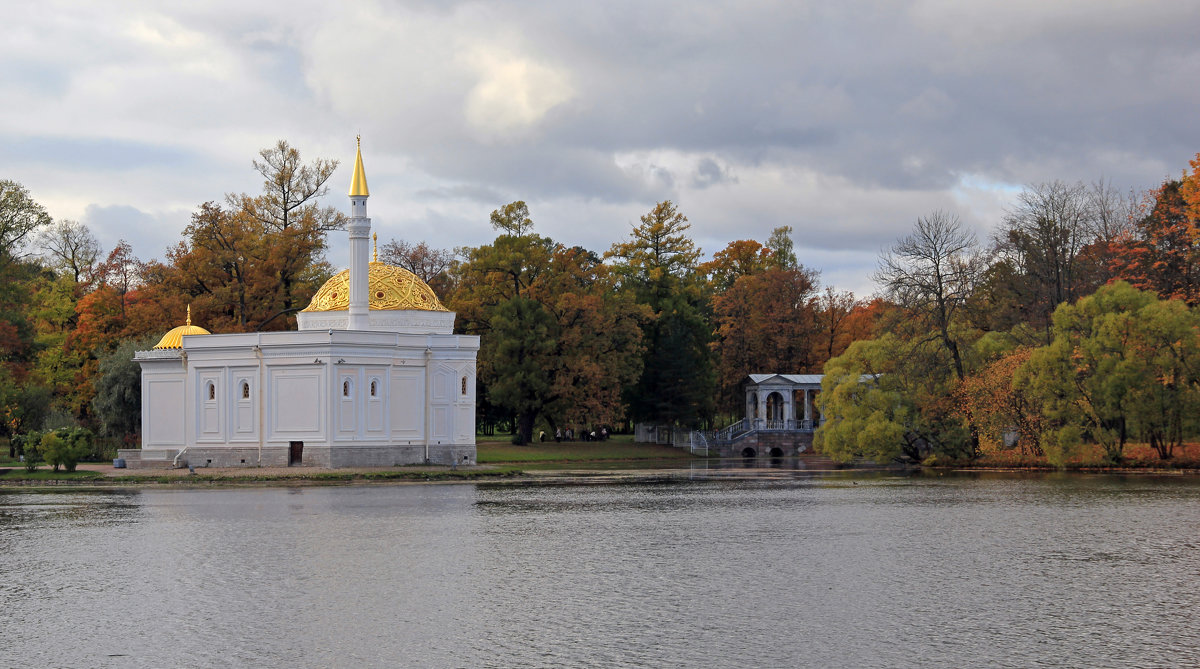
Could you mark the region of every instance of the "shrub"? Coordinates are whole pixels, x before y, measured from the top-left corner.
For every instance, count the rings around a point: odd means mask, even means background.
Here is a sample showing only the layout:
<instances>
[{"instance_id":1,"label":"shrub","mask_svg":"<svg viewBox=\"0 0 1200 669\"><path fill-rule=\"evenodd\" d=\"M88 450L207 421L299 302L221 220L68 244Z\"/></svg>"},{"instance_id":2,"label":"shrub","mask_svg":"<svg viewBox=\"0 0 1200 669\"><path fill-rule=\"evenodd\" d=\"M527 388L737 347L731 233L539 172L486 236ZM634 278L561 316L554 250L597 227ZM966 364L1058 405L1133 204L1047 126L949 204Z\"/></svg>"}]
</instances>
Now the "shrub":
<instances>
[{"instance_id":1,"label":"shrub","mask_svg":"<svg viewBox=\"0 0 1200 669\"><path fill-rule=\"evenodd\" d=\"M39 450L39 445L42 438L42 432L33 431L22 434L16 434L11 437L11 443L17 454L23 456L23 466L27 472L33 472L41 461Z\"/></svg>"},{"instance_id":2,"label":"shrub","mask_svg":"<svg viewBox=\"0 0 1200 669\"><path fill-rule=\"evenodd\" d=\"M94 434L85 428L62 428L53 432L49 432L43 435L39 447L42 455L47 463L52 465L56 472L61 465L68 472L75 471L78 462L92 453Z\"/></svg>"}]
</instances>

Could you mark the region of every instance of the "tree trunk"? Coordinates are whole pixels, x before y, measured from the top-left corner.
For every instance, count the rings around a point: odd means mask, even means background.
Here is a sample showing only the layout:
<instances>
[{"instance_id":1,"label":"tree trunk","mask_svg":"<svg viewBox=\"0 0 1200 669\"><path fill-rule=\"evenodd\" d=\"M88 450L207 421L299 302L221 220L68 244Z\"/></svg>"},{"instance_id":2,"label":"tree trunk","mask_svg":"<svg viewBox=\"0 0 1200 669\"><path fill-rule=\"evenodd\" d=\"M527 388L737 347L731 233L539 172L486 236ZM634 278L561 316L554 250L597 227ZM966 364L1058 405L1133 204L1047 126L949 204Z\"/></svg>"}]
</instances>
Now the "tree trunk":
<instances>
[{"instance_id":1,"label":"tree trunk","mask_svg":"<svg viewBox=\"0 0 1200 669\"><path fill-rule=\"evenodd\" d=\"M532 442L532 431L536 417L536 412L522 412L517 419L517 429L512 441L516 445L524 445Z\"/></svg>"}]
</instances>

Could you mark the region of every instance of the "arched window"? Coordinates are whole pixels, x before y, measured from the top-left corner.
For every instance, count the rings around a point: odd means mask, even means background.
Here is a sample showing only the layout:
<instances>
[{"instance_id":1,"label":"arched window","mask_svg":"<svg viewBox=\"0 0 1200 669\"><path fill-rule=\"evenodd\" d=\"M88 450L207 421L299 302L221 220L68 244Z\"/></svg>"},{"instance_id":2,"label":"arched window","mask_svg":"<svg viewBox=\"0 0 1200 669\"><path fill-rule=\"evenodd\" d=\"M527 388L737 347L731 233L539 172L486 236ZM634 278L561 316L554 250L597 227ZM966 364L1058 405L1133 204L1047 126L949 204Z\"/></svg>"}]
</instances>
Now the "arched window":
<instances>
[{"instance_id":1,"label":"arched window","mask_svg":"<svg viewBox=\"0 0 1200 669\"><path fill-rule=\"evenodd\" d=\"M467 393L467 377L463 376L461 380L461 394L465 396Z\"/></svg>"},{"instance_id":2,"label":"arched window","mask_svg":"<svg viewBox=\"0 0 1200 669\"><path fill-rule=\"evenodd\" d=\"M376 380L372 379L370 383L370 397L377 397L377 386L378 384Z\"/></svg>"},{"instance_id":3,"label":"arched window","mask_svg":"<svg viewBox=\"0 0 1200 669\"><path fill-rule=\"evenodd\" d=\"M352 385L351 380L347 378L343 383L343 398L351 398Z\"/></svg>"},{"instance_id":4,"label":"arched window","mask_svg":"<svg viewBox=\"0 0 1200 669\"><path fill-rule=\"evenodd\" d=\"M241 384L241 397L244 399L250 399L250 388L248 382L244 381Z\"/></svg>"},{"instance_id":5,"label":"arched window","mask_svg":"<svg viewBox=\"0 0 1200 669\"><path fill-rule=\"evenodd\" d=\"M207 383L207 394L208 400L215 400L215 384L211 381Z\"/></svg>"}]
</instances>

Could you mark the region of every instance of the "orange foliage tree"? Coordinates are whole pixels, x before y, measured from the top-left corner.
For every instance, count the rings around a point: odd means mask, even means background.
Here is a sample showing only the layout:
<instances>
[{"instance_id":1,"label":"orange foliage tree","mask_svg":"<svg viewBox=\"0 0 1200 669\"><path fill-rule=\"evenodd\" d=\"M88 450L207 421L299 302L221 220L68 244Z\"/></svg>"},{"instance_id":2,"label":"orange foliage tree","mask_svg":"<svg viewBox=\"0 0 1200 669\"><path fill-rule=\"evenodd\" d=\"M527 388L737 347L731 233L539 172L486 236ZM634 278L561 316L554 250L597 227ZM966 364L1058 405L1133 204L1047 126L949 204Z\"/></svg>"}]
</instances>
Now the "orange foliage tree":
<instances>
[{"instance_id":1,"label":"orange foliage tree","mask_svg":"<svg viewBox=\"0 0 1200 669\"><path fill-rule=\"evenodd\" d=\"M885 302L879 298L866 302L856 299L853 293L849 291L838 292L831 286L827 286L816 302L816 316L820 340L823 346L818 350L817 361L821 364L843 353L852 342L873 336L875 323L884 308Z\"/></svg>"},{"instance_id":2,"label":"orange foliage tree","mask_svg":"<svg viewBox=\"0 0 1200 669\"><path fill-rule=\"evenodd\" d=\"M719 358L718 376L724 410L735 411L739 406L738 387L749 374L767 370L780 373L804 373L816 371L817 366L823 359L823 351L818 336L815 274L802 267L794 269L773 268L737 278L729 289L714 299L714 318L716 326L716 339L712 345Z\"/></svg>"},{"instance_id":3,"label":"orange foliage tree","mask_svg":"<svg viewBox=\"0 0 1200 669\"><path fill-rule=\"evenodd\" d=\"M1200 202L1195 206L1189 204L1184 190L1195 194L1197 174L1193 173L1183 181L1170 180L1147 195L1147 214L1138 221L1132 235L1114 244L1111 260L1113 273L1116 279L1125 280L1138 289L1152 291L1165 299L1180 299L1193 307L1200 303Z\"/></svg>"},{"instance_id":4,"label":"orange foliage tree","mask_svg":"<svg viewBox=\"0 0 1200 669\"><path fill-rule=\"evenodd\" d=\"M953 398L958 414L978 427L980 437L1003 448L1011 446L1006 436L1015 433L1017 446L1022 455L1043 456L1040 437L1044 429L1040 400L1024 389L1014 387L1013 379L1018 369L1028 361L1034 349L1020 348L997 359L966 378L954 389Z\"/></svg>"},{"instance_id":5,"label":"orange foliage tree","mask_svg":"<svg viewBox=\"0 0 1200 669\"><path fill-rule=\"evenodd\" d=\"M712 260L701 264L698 268L702 274L708 277L710 286L717 292L722 292L730 288L739 277L761 272L771 266L772 250L753 240L737 240L729 243L726 248L715 253Z\"/></svg>"}]
</instances>

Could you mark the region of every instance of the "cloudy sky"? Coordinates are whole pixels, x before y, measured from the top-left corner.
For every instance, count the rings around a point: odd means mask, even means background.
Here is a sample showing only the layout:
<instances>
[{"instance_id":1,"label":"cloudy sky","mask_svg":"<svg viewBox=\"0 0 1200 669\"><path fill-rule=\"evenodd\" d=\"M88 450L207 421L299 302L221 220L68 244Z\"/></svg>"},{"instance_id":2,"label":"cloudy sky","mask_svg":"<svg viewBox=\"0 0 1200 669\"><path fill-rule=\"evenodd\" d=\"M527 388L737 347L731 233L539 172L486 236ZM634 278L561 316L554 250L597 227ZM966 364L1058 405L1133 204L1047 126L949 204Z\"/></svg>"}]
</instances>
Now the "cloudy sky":
<instances>
[{"instance_id":1,"label":"cloudy sky","mask_svg":"<svg viewBox=\"0 0 1200 669\"><path fill-rule=\"evenodd\" d=\"M358 132L372 195L368 209L382 239L401 238L447 247L490 242L489 211L518 198L527 201L539 233L603 252L658 201L671 198L690 219L693 236L707 255L735 239L765 240L774 226L791 225L801 263L821 271L824 283L868 294L878 251L909 230L918 215L949 209L986 237L1024 183L1108 179L1117 189L1147 189L1179 173L1200 149L1200 3L1049 0L861 2L561 2L54 2L7 3L0 32L0 177L20 181L57 218L77 219L91 227L107 249L124 237L142 258L161 257L199 204L235 192L258 193L262 182L250 163L260 149L284 137L306 156L341 159L327 202L344 208ZM346 244L339 237L330 249L331 262L346 265Z\"/></svg>"}]
</instances>

